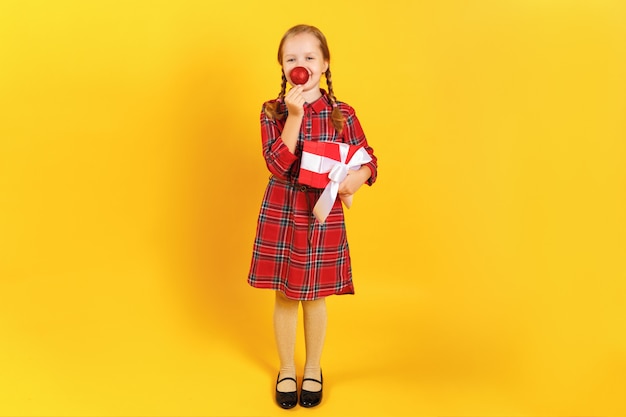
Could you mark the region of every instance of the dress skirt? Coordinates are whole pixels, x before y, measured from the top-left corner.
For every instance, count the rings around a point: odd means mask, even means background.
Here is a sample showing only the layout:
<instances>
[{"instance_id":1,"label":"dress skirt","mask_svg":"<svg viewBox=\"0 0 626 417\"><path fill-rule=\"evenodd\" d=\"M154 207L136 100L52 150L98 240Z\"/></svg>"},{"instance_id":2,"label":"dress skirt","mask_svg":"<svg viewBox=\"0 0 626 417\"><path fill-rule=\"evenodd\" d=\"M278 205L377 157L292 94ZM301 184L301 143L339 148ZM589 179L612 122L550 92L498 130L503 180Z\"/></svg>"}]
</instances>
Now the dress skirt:
<instances>
[{"instance_id":1,"label":"dress skirt","mask_svg":"<svg viewBox=\"0 0 626 417\"><path fill-rule=\"evenodd\" d=\"M324 224L320 224L312 213L312 209L323 190L310 188L271 176L265 192L258 220L248 283L254 287L281 291L289 298L297 300L312 300L335 294L354 294L351 272L351 266L342 203L338 197Z\"/></svg>"}]
</instances>

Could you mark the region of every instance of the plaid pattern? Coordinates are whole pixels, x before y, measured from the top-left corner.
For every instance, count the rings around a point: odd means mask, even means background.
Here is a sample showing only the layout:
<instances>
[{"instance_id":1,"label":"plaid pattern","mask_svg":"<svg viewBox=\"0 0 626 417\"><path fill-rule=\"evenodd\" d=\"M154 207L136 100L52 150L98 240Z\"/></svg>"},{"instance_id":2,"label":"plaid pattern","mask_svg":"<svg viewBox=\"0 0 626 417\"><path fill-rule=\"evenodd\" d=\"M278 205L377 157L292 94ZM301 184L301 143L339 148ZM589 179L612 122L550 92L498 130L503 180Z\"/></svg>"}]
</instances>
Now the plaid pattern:
<instances>
[{"instance_id":1,"label":"plaid pattern","mask_svg":"<svg viewBox=\"0 0 626 417\"><path fill-rule=\"evenodd\" d=\"M291 154L280 138L285 121L273 121L261 111L261 125L263 152L268 169L272 174L264 195L259 215L248 282L254 287L283 291L289 299L312 300L334 294L354 294L348 245L341 201L337 199L325 223L321 226L312 213L312 208L323 190L310 188L297 183L303 141L343 141L352 145L364 146L373 159L368 165L373 173L367 184L372 185L377 175L377 160L367 142L354 110L345 103L337 103L346 119L342 136L338 135L331 122L332 105L324 91L322 98L305 106L305 113L295 153Z\"/></svg>"}]
</instances>

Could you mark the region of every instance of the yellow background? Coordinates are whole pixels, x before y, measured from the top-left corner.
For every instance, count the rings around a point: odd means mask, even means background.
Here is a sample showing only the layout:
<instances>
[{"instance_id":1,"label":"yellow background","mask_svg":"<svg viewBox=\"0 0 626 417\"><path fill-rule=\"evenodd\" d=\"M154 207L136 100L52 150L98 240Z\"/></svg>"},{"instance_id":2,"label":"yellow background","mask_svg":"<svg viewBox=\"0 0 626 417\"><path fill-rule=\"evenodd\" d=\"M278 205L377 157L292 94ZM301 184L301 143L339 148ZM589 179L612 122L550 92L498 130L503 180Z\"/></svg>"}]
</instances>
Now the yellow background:
<instances>
[{"instance_id":1,"label":"yellow background","mask_svg":"<svg viewBox=\"0 0 626 417\"><path fill-rule=\"evenodd\" d=\"M620 0L365 1L316 3L289 1L1 1L0 8L0 415L134 415L286 416L271 400L277 367L271 327L272 293L249 288L245 283L258 209L268 175L261 156L258 114L262 102L278 94L281 74L274 53L285 29L302 21L319 26L329 38L336 95L354 106L380 162L379 183L358 193L348 221L357 296L329 298L329 332L323 362L326 380L324 403L316 410L292 409L291 414L462 416L626 416L622 395L626 390L626 77L626 5ZM300 333L297 364L302 367L304 348Z\"/></svg>"}]
</instances>

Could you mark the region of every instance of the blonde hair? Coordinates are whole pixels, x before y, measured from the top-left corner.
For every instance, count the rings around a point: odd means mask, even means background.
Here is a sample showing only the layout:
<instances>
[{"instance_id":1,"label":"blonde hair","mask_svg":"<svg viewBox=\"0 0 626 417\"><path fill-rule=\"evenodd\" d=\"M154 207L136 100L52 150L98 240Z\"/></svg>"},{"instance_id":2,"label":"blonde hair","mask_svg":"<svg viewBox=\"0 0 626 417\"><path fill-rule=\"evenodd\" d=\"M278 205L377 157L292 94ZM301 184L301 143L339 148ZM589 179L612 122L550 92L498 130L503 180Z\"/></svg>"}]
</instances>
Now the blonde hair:
<instances>
[{"instance_id":1,"label":"blonde hair","mask_svg":"<svg viewBox=\"0 0 626 417\"><path fill-rule=\"evenodd\" d=\"M283 49L285 41L290 37L303 33L308 33L313 35L319 40L320 46L324 59L330 64L330 53L327 41L324 35L318 28L308 25L298 25L289 29L283 36L279 45L277 57L281 67L283 63ZM334 94L332 83L332 76L329 65L325 75L328 88L328 93L333 109L330 117L335 128L340 134L343 129L344 125L344 117L337 104L337 100ZM284 98L287 84L287 78L281 68L282 75L281 90L276 101L272 103L267 103L265 107L265 112L267 116L275 120L281 120L285 117L285 113L279 111L280 105Z\"/></svg>"}]
</instances>

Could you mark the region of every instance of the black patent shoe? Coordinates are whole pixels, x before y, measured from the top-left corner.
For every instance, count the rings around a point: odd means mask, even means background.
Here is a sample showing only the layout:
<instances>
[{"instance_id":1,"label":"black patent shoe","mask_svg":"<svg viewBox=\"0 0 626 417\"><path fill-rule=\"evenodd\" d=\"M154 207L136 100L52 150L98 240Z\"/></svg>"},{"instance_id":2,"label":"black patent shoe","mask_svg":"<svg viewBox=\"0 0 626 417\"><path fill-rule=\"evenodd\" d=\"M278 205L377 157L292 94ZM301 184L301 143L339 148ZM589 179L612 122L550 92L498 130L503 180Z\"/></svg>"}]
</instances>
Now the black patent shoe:
<instances>
[{"instance_id":1,"label":"black patent shoe","mask_svg":"<svg viewBox=\"0 0 626 417\"><path fill-rule=\"evenodd\" d=\"M303 381L311 381L319 383L321 387L319 391L314 392L302 389L301 388L300 401L300 406L308 408L315 407L321 403L323 390L323 376L320 371L320 381L312 378L304 378Z\"/></svg>"},{"instance_id":2,"label":"black patent shoe","mask_svg":"<svg viewBox=\"0 0 626 417\"><path fill-rule=\"evenodd\" d=\"M278 384L283 381L288 380L293 380L297 387L297 382L295 378L287 377L280 380L280 373L277 378L276 387L276 401L279 406L284 409L291 409L297 405L298 401L297 391L289 392L282 392L278 390Z\"/></svg>"}]
</instances>

